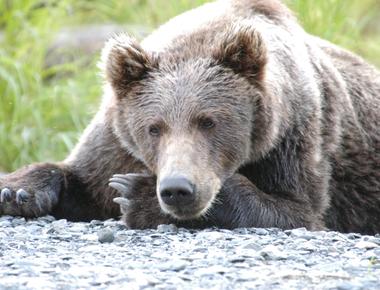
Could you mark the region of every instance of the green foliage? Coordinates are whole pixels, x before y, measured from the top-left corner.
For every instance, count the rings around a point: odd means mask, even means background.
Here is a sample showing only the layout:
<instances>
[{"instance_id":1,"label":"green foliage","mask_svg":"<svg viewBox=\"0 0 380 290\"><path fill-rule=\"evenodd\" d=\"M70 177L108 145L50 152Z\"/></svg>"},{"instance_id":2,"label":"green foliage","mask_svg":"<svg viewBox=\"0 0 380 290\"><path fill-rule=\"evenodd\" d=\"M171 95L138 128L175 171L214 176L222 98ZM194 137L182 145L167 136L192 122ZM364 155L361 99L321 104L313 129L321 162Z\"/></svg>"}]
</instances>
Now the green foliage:
<instances>
[{"instance_id":1,"label":"green foliage","mask_svg":"<svg viewBox=\"0 0 380 290\"><path fill-rule=\"evenodd\" d=\"M349 0L320 0L316 1L294 0L286 0L290 7L295 11L298 18L306 30L311 33L345 47L360 54L379 66L380 66L380 29L380 1L376 0L363 0L359 1Z\"/></svg>"},{"instance_id":2,"label":"green foliage","mask_svg":"<svg viewBox=\"0 0 380 290\"><path fill-rule=\"evenodd\" d=\"M174 16L182 12L202 4L209 1L203 0L130 0L125 1L113 0L107 0L83 1L79 1L73 2L73 10L78 12L76 15L80 23L86 22L90 23L102 21L109 22L109 21L121 23L129 22L130 23L140 24L153 28Z\"/></svg>"},{"instance_id":3,"label":"green foliage","mask_svg":"<svg viewBox=\"0 0 380 290\"><path fill-rule=\"evenodd\" d=\"M173 16L208 1L203 0L64 0L0 0L0 171L10 171L30 162L62 159L75 144L79 135L97 109L101 93L101 83L96 66L97 57L89 64L84 65L81 60L63 65L47 68L45 64L46 55L53 38L62 27L72 26L88 23L133 23L151 29ZM379 31L375 29L380 26L380 6L378 0L286 0L297 14L304 26L308 31L358 52L380 66L380 40ZM60 77L51 77L58 73Z\"/></svg>"}]
</instances>

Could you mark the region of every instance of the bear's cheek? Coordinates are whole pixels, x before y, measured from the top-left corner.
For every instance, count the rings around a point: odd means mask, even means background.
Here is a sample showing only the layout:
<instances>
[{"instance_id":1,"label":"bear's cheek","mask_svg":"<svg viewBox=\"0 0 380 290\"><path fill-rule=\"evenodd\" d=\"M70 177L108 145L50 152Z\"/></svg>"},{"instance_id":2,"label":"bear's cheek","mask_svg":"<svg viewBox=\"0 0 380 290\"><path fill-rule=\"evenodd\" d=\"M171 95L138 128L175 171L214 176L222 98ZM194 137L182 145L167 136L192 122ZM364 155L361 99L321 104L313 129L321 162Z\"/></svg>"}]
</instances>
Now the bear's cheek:
<instances>
[{"instance_id":1,"label":"bear's cheek","mask_svg":"<svg viewBox=\"0 0 380 290\"><path fill-rule=\"evenodd\" d=\"M249 147L251 143L249 133L245 134L246 135L241 134L241 130L231 130L226 134L213 142L210 148L212 148L209 153L210 157L211 165L214 171L221 181L222 183L236 172L241 165L249 161L250 151Z\"/></svg>"}]
</instances>

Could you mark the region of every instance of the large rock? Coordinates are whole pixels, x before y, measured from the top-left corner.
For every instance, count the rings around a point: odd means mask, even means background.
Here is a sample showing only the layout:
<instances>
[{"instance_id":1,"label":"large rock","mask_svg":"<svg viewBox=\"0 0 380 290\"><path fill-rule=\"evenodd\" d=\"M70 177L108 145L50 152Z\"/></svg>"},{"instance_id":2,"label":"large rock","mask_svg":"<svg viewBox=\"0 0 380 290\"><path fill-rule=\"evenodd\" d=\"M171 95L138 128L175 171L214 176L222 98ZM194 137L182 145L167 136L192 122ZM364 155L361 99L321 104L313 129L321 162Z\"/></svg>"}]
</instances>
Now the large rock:
<instances>
[{"instance_id":1,"label":"large rock","mask_svg":"<svg viewBox=\"0 0 380 290\"><path fill-rule=\"evenodd\" d=\"M92 60L95 53L98 53L104 45L105 41L109 39L113 35L118 33L127 32L138 38L144 37L149 31L146 27L133 25L100 24L102 25L93 24L91 25L87 25L74 27L64 28L57 34L47 52L46 61L45 63L46 67L62 64L85 58Z\"/></svg>"}]
</instances>

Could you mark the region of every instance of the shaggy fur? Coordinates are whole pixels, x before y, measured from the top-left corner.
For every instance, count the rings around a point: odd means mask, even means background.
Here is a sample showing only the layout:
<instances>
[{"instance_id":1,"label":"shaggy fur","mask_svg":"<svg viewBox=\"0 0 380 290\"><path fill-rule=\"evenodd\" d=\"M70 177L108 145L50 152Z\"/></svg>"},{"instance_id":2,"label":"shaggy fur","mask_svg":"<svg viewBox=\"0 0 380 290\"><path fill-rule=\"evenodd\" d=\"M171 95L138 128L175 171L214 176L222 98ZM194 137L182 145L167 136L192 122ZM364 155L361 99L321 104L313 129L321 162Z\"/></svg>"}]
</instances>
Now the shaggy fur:
<instances>
[{"instance_id":1,"label":"shaggy fur","mask_svg":"<svg viewBox=\"0 0 380 290\"><path fill-rule=\"evenodd\" d=\"M288 228L305 227L312 230L329 229L345 232L380 233L380 73L360 58L340 48L304 32L288 9L278 0L219 0L178 16L161 27L140 44L128 36L122 35L110 40L103 51L101 66L106 81L104 98L100 110L69 157L63 163L30 165L0 179L0 214L20 215L31 217L47 214L74 220L115 217L121 212L127 225L133 228L155 227L159 224L172 222L189 227L204 227L213 225L227 228L255 226ZM160 189L163 179L180 175L195 187L194 201L186 206L171 206L163 202Z\"/></svg>"}]
</instances>

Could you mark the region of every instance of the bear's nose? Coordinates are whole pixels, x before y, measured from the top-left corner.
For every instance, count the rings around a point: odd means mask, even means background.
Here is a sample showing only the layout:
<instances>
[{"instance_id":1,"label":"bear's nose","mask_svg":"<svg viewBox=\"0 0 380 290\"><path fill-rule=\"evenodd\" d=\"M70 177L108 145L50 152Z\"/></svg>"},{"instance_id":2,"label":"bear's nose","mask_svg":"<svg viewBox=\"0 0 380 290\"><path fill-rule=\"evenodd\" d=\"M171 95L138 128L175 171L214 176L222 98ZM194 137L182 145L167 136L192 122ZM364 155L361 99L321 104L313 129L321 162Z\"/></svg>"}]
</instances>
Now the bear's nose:
<instances>
[{"instance_id":1,"label":"bear's nose","mask_svg":"<svg viewBox=\"0 0 380 290\"><path fill-rule=\"evenodd\" d=\"M160 188L160 194L162 201L166 204L170 206L183 206L187 205L191 203L195 200L195 194L194 185L190 181L183 177L173 177L169 178L165 178L161 181Z\"/></svg>"}]
</instances>

